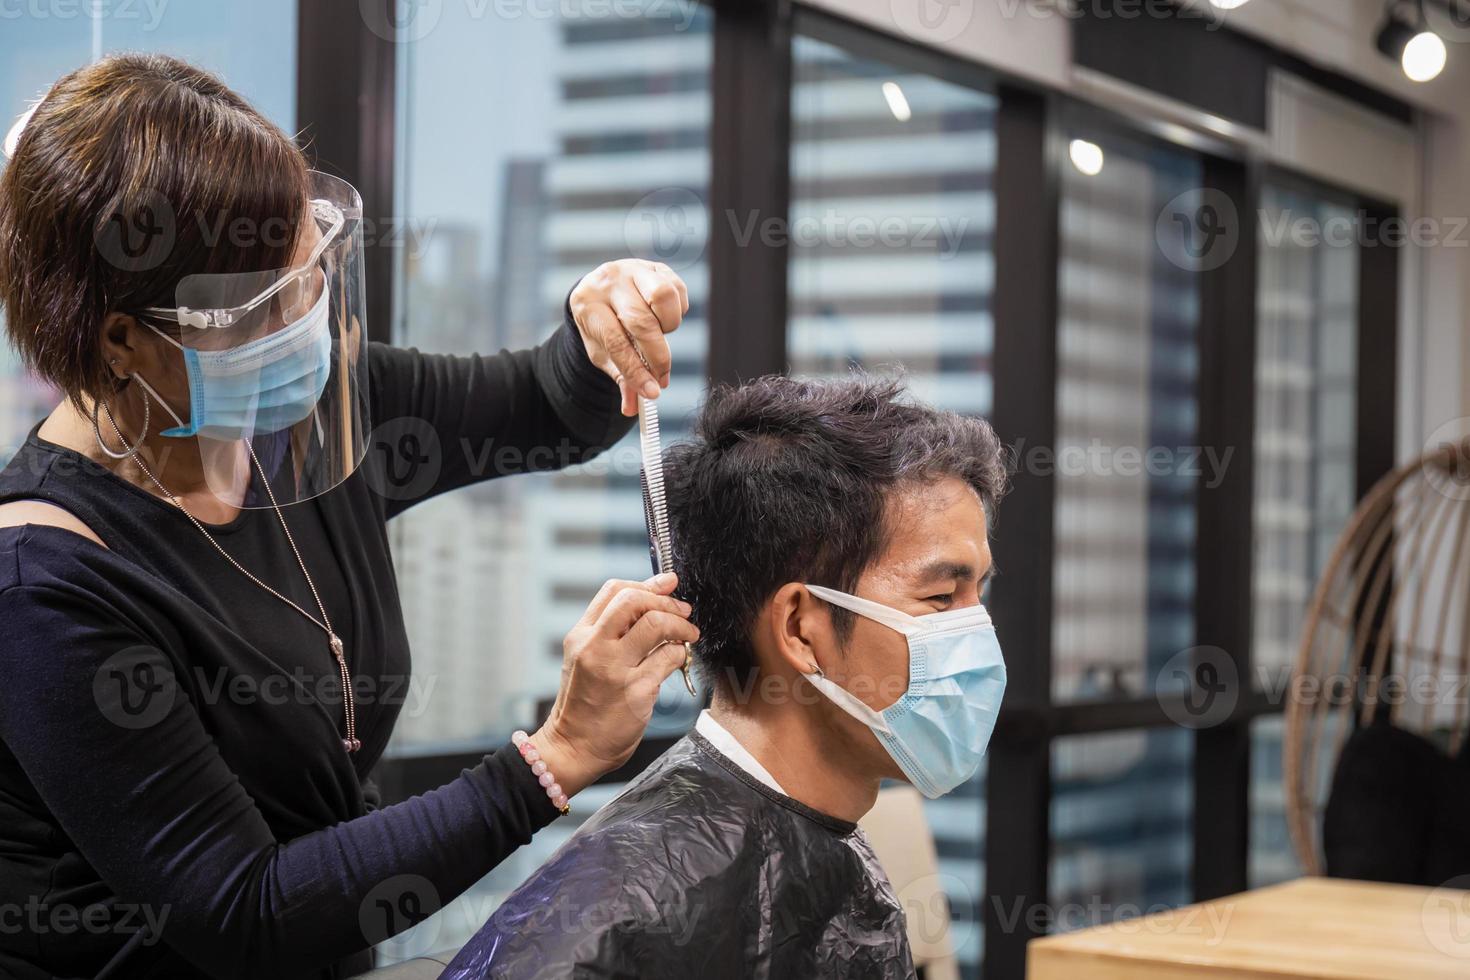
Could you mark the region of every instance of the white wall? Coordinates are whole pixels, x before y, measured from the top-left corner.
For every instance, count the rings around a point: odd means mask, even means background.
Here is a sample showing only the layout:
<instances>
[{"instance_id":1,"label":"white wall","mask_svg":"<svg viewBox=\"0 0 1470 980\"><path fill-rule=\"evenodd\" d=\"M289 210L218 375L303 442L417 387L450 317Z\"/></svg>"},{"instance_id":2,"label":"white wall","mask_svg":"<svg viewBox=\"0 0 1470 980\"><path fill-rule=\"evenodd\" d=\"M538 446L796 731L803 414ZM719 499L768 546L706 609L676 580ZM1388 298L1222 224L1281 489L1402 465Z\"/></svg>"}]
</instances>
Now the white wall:
<instances>
[{"instance_id":1,"label":"white wall","mask_svg":"<svg viewBox=\"0 0 1470 980\"><path fill-rule=\"evenodd\" d=\"M1449 39L1450 65L1441 77L1422 86L1411 82L1372 46L1383 9L1382 0L1254 0L1222 16L1199 0L1191 0L1202 16L1223 17L1227 27L1259 38L1311 62L1383 89L1422 110L1417 130L1398 134L1350 119L1329 120L1297 114L1277 124L1291 130L1272 133L1271 148L1297 167L1354 187L1390 185L1406 217L1428 216L1447 232L1470 215L1470 98L1470 30ZM1465 230L1455 244L1403 249L1403 296L1401 323L1399 456L1406 459L1419 453L1426 439L1452 421L1470 416L1470 347L1465 326L1470 315L1470 233ZM806 0L810 4L1061 91L1079 92L1073 71L1069 20L1051 0ZM1408 153L1393 143L1406 137L1414 143ZM1411 170L1395 179L1394 168Z\"/></svg>"}]
</instances>

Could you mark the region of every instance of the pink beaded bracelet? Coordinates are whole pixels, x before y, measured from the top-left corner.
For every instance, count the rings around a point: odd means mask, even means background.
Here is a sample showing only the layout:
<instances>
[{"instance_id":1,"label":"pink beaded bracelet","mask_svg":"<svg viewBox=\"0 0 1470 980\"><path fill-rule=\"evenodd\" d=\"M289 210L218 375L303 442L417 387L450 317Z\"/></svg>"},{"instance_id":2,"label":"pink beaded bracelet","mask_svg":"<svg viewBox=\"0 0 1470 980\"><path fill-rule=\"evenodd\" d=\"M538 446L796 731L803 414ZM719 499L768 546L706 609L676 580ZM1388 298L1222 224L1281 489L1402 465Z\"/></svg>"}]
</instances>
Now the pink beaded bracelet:
<instances>
[{"instance_id":1,"label":"pink beaded bracelet","mask_svg":"<svg viewBox=\"0 0 1470 980\"><path fill-rule=\"evenodd\" d=\"M518 750L521 756L529 765L554 806L564 815L570 812L569 799L549 769L525 731L518 730L513 733L511 740Z\"/></svg>"}]
</instances>

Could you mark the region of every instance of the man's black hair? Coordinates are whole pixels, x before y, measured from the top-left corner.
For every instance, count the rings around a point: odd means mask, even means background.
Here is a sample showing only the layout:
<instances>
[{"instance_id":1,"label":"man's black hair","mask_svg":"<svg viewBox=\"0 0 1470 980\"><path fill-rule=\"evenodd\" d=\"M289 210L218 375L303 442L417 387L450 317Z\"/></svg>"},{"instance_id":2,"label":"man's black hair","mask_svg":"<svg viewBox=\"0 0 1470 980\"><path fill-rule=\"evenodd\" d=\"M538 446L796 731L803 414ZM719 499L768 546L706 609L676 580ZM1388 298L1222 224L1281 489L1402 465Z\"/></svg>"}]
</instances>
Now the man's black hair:
<instances>
[{"instance_id":1,"label":"man's black hair","mask_svg":"<svg viewBox=\"0 0 1470 980\"><path fill-rule=\"evenodd\" d=\"M846 379L821 381L769 376L741 385L713 389L696 422L693 441L671 447L665 460L669 513L680 596L690 602L702 637L697 646L701 671L709 681L721 677L743 683L755 663L749 637L756 611L784 584L800 580L852 592L865 569L885 551L890 533L888 502L895 489L953 476L977 491L990 521L1006 485L1006 456L991 426L984 420L929 408L908 399L900 381L857 374ZM833 608L834 623L841 637L851 627L851 615Z\"/></svg>"}]
</instances>

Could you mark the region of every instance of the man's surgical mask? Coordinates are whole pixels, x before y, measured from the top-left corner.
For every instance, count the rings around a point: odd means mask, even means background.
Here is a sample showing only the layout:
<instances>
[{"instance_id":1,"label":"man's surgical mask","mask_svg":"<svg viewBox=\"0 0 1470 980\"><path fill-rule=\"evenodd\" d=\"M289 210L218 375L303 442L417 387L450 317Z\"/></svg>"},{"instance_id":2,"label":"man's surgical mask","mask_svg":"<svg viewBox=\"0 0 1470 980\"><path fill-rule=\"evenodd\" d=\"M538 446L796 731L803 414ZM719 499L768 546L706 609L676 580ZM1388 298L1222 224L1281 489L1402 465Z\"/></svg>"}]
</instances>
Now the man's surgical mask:
<instances>
[{"instance_id":1,"label":"man's surgical mask","mask_svg":"<svg viewBox=\"0 0 1470 980\"><path fill-rule=\"evenodd\" d=\"M909 655L908 690L899 700L879 713L817 670L806 679L837 706L869 727L910 781L926 798L940 798L977 774L996 721L1006 684L1006 670L993 624L982 605L917 616L856 596L819 586L805 586L823 600L891 628L906 637Z\"/></svg>"},{"instance_id":2,"label":"man's surgical mask","mask_svg":"<svg viewBox=\"0 0 1470 980\"><path fill-rule=\"evenodd\" d=\"M190 420L186 423L143 381L143 385L177 421L179 426L162 431L163 436L182 437L197 435L225 441L282 431L309 416L321 397L330 373L332 345L328 322L329 296L324 289L316 303L303 317L266 336L225 350L196 350L153 328L157 334L183 351L190 389Z\"/></svg>"}]
</instances>

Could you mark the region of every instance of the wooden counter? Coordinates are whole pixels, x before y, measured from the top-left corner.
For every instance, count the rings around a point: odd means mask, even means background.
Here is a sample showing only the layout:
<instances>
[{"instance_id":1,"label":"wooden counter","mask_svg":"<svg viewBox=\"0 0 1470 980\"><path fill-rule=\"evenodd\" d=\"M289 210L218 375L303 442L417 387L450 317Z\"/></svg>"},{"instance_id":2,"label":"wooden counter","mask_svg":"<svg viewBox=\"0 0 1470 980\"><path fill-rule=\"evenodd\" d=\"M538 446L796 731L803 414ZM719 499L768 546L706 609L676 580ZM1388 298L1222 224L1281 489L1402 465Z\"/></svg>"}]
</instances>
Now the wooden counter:
<instances>
[{"instance_id":1,"label":"wooden counter","mask_svg":"<svg viewBox=\"0 0 1470 980\"><path fill-rule=\"evenodd\" d=\"M1343 980L1470 980L1470 892L1445 888L1433 889L1316 878L1304 879L1123 922L1033 940L1028 947L1028 980L1253 980L1313 977ZM1455 883L1470 884L1470 877Z\"/></svg>"}]
</instances>

